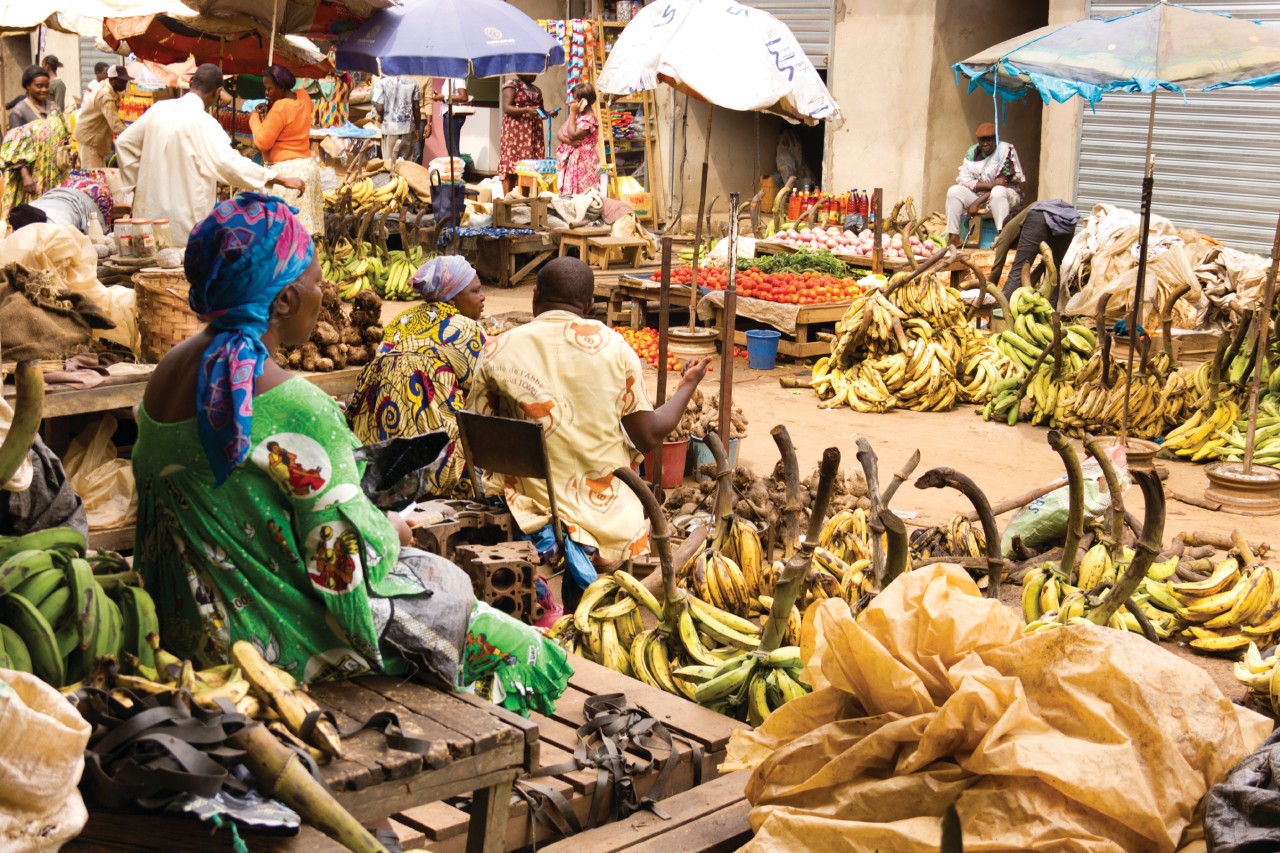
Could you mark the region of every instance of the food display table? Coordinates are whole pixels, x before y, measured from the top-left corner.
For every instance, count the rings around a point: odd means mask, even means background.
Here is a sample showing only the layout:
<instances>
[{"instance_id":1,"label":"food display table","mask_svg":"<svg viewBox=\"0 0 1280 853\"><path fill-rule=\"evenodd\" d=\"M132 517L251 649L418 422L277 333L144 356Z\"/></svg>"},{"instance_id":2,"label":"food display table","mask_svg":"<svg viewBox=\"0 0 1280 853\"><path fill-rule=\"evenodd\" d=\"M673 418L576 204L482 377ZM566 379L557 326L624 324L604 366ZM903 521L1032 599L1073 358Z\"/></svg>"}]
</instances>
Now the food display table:
<instances>
[{"instance_id":1,"label":"food display table","mask_svg":"<svg viewBox=\"0 0 1280 853\"><path fill-rule=\"evenodd\" d=\"M389 748L382 734L369 729L343 740L343 758L320 768L321 780L356 819L366 824L449 798L472 794L471 809L464 828L466 853L495 853L504 849L513 781L541 765L538 725L477 698L383 676L366 676L354 680L313 685L310 691L322 710L333 712L339 728L353 727L378 711L391 711L397 716L405 736L429 742L426 756ZM179 849L229 849L227 833L212 838L194 820L94 810L82 836L64 848L69 851ZM288 851L344 849L308 828L298 837L282 838L242 831L251 850Z\"/></svg>"},{"instance_id":2,"label":"food display table","mask_svg":"<svg viewBox=\"0 0 1280 853\"><path fill-rule=\"evenodd\" d=\"M510 288L529 276L558 250L559 244L548 231L525 235L463 237L462 252L473 264L482 277L493 282L500 288Z\"/></svg>"},{"instance_id":3,"label":"food display table","mask_svg":"<svg viewBox=\"0 0 1280 853\"><path fill-rule=\"evenodd\" d=\"M650 301L655 307L660 297L661 288L659 283L645 277L623 274L618 276L617 282L607 294L606 325L614 326L623 318L623 305L630 301L629 328L636 329L644 327ZM685 308L689 300L689 289L687 285L673 283L670 288L672 308Z\"/></svg>"}]
</instances>

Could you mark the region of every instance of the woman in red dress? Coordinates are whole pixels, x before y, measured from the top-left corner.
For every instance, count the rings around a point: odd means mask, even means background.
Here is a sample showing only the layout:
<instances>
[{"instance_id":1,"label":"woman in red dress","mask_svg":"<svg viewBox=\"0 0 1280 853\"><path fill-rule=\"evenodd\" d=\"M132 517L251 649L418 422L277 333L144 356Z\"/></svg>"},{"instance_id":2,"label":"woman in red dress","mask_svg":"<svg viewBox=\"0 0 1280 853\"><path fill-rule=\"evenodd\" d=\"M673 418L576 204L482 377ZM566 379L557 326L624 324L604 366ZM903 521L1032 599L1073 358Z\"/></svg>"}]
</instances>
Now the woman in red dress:
<instances>
[{"instance_id":1,"label":"woman in red dress","mask_svg":"<svg viewBox=\"0 0 1280 853\"><path fill-rule=\"evenodd\" d=\"M532 83L537 75L521 74L504 84L502 91L502 104L503 114L500 147L500 157L497 169L503 180L504 190L509 193L516 183L516 165L521 160L546 158L546 149L540 112L544 105L542 91Z\"/></svg>"}]
</instances>

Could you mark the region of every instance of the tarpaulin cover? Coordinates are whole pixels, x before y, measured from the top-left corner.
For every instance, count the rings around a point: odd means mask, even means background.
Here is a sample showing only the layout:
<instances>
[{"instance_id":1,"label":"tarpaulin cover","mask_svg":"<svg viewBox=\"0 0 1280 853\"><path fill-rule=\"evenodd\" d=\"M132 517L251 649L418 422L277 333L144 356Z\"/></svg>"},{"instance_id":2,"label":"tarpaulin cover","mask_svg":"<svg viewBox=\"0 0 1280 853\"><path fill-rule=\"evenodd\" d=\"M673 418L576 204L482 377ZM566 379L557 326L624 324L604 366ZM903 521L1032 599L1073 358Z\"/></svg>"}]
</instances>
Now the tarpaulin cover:
<instances>
[{"instance_id":1,"label":"tarpaulin cover","mask_svg":"<svg viewBox=\"0 0 1280 853\"><path fill-rule=\"evenodd\" d=\"M881 593L855 621L844 601L821 601L806 617L801 643L814 693L784 705L756 730L733 733L724 770L755 768L746 788L755 837L745 850L938 851L942 814L953 801L961 818L965 851L1175 851L1200 832L1196 806L1271 730L1270 720L1232 704L1204 671L1130 632L1080 625L1023 637L1020 616L998 601L982 598L967 572L955 565L934 565L904 574Z\"/></svg>"}]
</instances>

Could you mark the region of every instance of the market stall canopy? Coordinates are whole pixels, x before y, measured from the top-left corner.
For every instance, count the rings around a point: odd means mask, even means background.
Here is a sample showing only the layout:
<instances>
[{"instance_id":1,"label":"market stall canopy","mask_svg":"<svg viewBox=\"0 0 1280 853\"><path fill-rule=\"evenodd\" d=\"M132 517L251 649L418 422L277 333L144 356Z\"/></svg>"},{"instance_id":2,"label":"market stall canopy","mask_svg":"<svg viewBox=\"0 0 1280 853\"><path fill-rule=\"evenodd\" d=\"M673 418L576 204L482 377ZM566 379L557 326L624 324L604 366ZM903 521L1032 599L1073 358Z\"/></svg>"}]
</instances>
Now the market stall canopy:
<instances>
[{"instance_id":1,"label":"market stall canopy","mask_svg":"<svg viewBox=\"0 0 1280 853\"><path fill-rule=\"evenodd\" d=\"M377 11L337 48L335 64L342 70L362 71L380 75L409 75L447 77L485 77L516 73L540 73L565 61L564 48L526 14L502 0L407 0L401 5Z\"/></svg>"},{"instance_id":2,"label":"market stall canopy","mask_svg":"<svg viewBox=\"0 0 1280 853\"><path fill-rule=\"evenodd\" d=\"M131 77L140 87L153 89L186 87L197 66L195 62L189 59L181 63L163 64L147 60L136 60L125 65Z\"/></svg>"},{"instance_id":3,"label":"market stall canopy","mask_svg":"<svg viewBox=\"0 0 1280 853\"><path fill-rule=\"evenodd\" d=\"M1020 98L1033 88L1046 101L1064 102L1077 95L1094 104L1109 92L1206 91L1231 86L1266 87L1280 81L1280 30L1247 20L1162 2L1145 9L1111 19L1092 18L1064 25L1045 27L1000 43L952 66L957 73L970 79L970 90L981 87L990 94L998 90L1003 98Z\"/></svg>"},{"instance_id":4,"label":"market stall canopy","mask_svg":"<svg viewBox=\"0 0 1280 853\"><path fill-rule=\"evenodd\" d=\"M186 5L201 16L208 18L228 17L253 19L268 31L298 35L322 41L331 41L350 33L377 10L389 8L397 4L398 0L186 0Z\"/></svg>"},{"instance_id":5,"label":"market stall canopy","mask_svg":"<svg viewBox=\"0 0 1280 853\"><path fill-rule=\"evenodd\" d=\"M119 14L122 7L131 8L131 14L148 14L164 11L176 5L172 0L158 0L135 2L130 0L24 0L0 0L0 35L16 35L30 32L42 25L59 32L95 36L101 32L102 19Z\"/></svg>"},{"instance_id":6,"label":"market stall canopy","mask_svg":"<svg viewBox=\"0 0 1280 853\"><path fill-rule=\"evenodd\" d=\"M714 3L697 0L661 0L645 7L622 31L605 64L596 86L602 93L625 96L657 87L660 80L697 98L728 109L772 113L794 123L814 124L839 117L839 110L818 73L786 25L768 13L728 0Z\"/></svg>"},{"instance_id":7,"label":"market stall canopy","mask_svg":"<svg viewBox=\"0 0 1280 853\"><path fill-rule=\"evenodd\" d=\"M245 18L200 18L201 28L197 29L183 20L167 15L142 15L122 18L108 18L104 21L103 39L115 50L124 42L130 51L140 58L164 64L185 62L190 56L198 63L218 64L226 74L259 73L268 65L270 40L255 23ZM332 65L314 43L302 37L293 35L277 35L274 44L274 60L287 66L298 76L321 77L333 71Z\"/></svg>"}]
</instances>

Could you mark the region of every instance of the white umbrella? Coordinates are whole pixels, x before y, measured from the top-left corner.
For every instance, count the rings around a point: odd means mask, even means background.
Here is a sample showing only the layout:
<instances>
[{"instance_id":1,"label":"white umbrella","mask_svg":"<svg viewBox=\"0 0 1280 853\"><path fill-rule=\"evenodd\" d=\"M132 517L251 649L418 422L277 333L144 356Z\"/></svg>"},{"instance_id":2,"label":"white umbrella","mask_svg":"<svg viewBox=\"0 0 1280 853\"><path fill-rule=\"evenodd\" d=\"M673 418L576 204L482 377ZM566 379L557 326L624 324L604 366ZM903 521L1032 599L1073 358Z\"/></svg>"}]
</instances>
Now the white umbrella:
<instances>
[{"instance_id":1,"label":"white umbrella","mask_svg":"<svg viewBox=\"0 0 1280 853\"><path fill-rule=\"evenodd\" d=\"M839 117L839 110L822 80L787 26L766 12L729 0L662 0L646 6L621 33L603 68L596 87L607 94L627 95L657 87L661 80L705 102L740 111L756 111L776 114L793 123L814 124Z\"/></svg>"}]
</instances>

